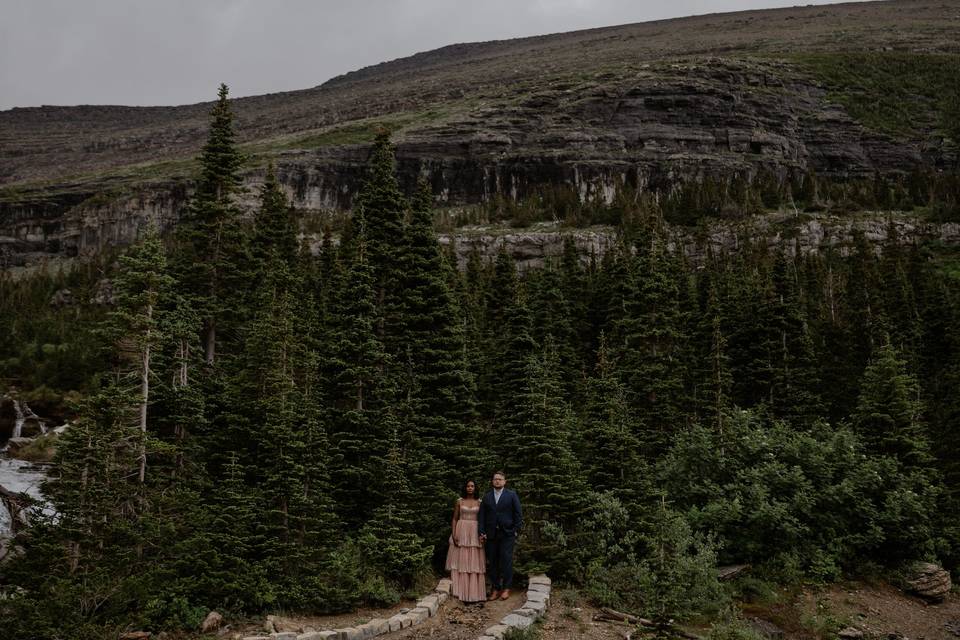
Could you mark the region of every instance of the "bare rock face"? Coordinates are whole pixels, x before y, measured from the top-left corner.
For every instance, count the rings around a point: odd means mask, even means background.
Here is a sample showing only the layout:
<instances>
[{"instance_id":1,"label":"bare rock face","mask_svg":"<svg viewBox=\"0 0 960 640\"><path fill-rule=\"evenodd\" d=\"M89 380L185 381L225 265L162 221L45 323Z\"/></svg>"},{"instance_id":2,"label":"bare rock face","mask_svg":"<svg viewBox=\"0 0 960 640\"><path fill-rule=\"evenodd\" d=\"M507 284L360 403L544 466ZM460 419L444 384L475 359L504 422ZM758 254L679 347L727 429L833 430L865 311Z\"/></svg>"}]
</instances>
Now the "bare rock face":
<instances>
[{"instance_id":1,"label":"bare rock face","mask_svg":"<svg viewBox=\"0 0 960 640\"><path fill-rule=\"evenodd\" d=\"M907 590L931 602L942 602L950 592L952 585L950 573L942 568L932 563L917 563L910 568L906 580Z\"/></svg>"}]
</instances>

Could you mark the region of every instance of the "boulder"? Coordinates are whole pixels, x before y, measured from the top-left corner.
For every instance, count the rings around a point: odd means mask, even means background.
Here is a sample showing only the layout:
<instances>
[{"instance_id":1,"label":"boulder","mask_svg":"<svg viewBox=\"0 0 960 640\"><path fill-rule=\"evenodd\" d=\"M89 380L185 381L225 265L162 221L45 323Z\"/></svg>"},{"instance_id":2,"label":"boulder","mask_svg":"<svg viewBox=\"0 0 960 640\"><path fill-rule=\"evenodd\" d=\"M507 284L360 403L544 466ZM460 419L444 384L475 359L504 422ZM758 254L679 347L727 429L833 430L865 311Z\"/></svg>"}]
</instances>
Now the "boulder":
<instances>
[{"instance_id":1,"label":"boulder","mask_svg":"<svg viewBox=\"0 0 960 640\"><path fill-rule=\"evenodd\" d=\"M108 278L101 278L97 284L97 289L93 296L90 300L90 304L109 306L114 304L114 297L112 281Z\"/></svg>"},{"instance_id":2,"label":"boulder","mask_svg":"<svg viewBox=\"0 0 960 640\"><path fill-rule=\"evenodd\" d=\"M838 632L838 638L841 640L862 640L864 636L863 632L856 628L852 627L848 627Z\"/></svg>"},{"instance_id":3,"label":"boulder","mask_svg":"<svg viewBox=\"0 0 960 640\"><path fill-rule=\"evenodd\" d=\"M759 618L750 618L747 623L759 636L773 640L782 640L785 636L784 631L769 621Z\"/></svg>"},{"instance_id":4,"label":"boulder","mask_svg":"<svg viewBox=\"0 0 960 640\"><path fill-rule=\"evenodd\" d=\"M44 427L41 419L34 415L30 415L25 418L22 424L21 431L21 436L33 438L42 435L44 432Z\"/></svg>"},{"instance_id":5,"label":"boulder","mask_svg":"<svg viewBox=\"0 0 960 640\"><path fill-rule=\"evenodd\" d=\"M932 563L919 562L911 566L906 573L906 590L931 602L940 602L944 600L951 590L952 584L949 572Z\"/></svg>"},{"instance_id":6,"label":"boulder","mask_svg":"<svg viewBox=\"0 0 960 640\"><path fill-rule=\"evenodd\" d=\"M263 627L266 632L270 634L277 632L279 629L275 622L275 617L271 615L268 615L264 623Z\"/></svg>"},{"instance_id":7,"label":"boulder","mask_svg":"<svg viewBox=\"0 0 960 640\"><path fill-rule=\"evenodd\" d=\"M71 306L75 303L74 298L70 289L63 288L56 291L51 298L49 303L51 307L59 308Z\"/></svg>"},{"instance_id":8,"label":"boulder","mask_svg":"<svg viewBox=\"0 0 960 640\"><path fill-rule=\"evenodd\" d=\"M216 611L210 611L201 624L201 633L208 633L216 630L220 628L223 622L223 616Z\"/></svg>"},{"instance_id":9,"label":"boulder","mask_svg":"<svg viewBox=\"0 0 960 640\"><path fill-rule=\"evenodd\" d=\"M495 638L502 638L507 631L508 631L510 627L504 624L498 624L490 627L485 630L485 635Z\"/></svg>"},{"instance_id":10,"label":"boulder","mask_svg":"<svg viewBox=\"0 0 960 640\"><path fill-rule=\"evenodd\" d=\"M18 452L33 442L33 438L23 437L16 437L14 438L10 438L7 443L8 449L8 453L14 458Z\"/></svg>"},{"instance_id":11,"label":"boulder","mask_svg":"<svg viewBox=\"0 0 960 640\"><path fill-rule=\"evenodd\" d=\"M152 633L148 631L133 631L129 632L124 632L119 635L119 640L148 640L152 637Z\"/></svg>"},{"instance_id":12,"label":"boulder","mask_svg":"<svg viewBox=\"0 0 960 640\"><path fill-rule=\"evenodd\" d=\"M532 625L534 621L533 617L522 616L514 613L510 613L501 620L501 623L509 627L514 627L523 629Z\"/></svg>"}]
</instances>

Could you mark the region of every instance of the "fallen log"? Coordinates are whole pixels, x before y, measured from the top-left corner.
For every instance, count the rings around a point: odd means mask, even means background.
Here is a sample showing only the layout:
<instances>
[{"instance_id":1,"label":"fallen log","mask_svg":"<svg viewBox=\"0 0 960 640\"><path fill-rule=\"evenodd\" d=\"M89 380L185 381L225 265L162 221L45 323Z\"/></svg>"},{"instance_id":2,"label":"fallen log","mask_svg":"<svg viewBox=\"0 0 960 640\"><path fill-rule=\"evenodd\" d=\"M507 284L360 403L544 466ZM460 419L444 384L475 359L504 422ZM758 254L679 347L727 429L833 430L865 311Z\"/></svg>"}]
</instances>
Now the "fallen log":
<instances>
[{"instance_id":1,"label":"fallen log","mask_svg":"<svg viewBox=\"0 0 960 640\"><path fill-rule=\"evenodd\" d=\"M731 565L717 568L717 576L720 581L725 581L730 580L751 568L750 564L744 564L740 565Z\"/></svg>"},{"instance_id":2,"label":"fallen log","mask_svg":"<svg viewBox=\"0 0 960 640\"><path fill-rule=\"evenodd\" d=\"M613 621L626 622L632 624L639 624L643 626L655 626L653 621L629 614L620 612L607 607L601 607L601 613L597 615L608 618L608 621Z\"/></svg>"},{"instance_id":3,"label":"fallen log","mask_svg":"<svg viewBox=\"0 0 960 640\"><path fill-rule=\"evenodd\" d=\"M618 622L635 625L648 629L657 629L660 627L654 621L618 611L607 607L602 607L599 613L594 615L594 621ZM702 640L701 637L687 632L671 624L664 626L673 635L684 638L688 640Z\"/></svg>"}]
</instances>

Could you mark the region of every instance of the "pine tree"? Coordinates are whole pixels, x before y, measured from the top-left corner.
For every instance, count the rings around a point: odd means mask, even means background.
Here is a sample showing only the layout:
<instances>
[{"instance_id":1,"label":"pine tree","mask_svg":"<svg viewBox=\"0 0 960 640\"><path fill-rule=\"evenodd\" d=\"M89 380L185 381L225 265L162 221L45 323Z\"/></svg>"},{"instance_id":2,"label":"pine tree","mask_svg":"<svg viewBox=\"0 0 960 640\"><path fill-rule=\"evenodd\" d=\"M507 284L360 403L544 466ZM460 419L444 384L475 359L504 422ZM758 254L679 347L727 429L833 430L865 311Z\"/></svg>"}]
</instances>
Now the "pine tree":
<instances>
[{"instance_id":1,"label":"pine tree","mask_svg":"<svg viewBox=\"0 0 960 640\"><path fill-rule=\"evenodd\" d=\"M274 166L271 164L268 168L265 180L260 192L260 206L255 218L254 225L249 243L249 249L253 263L252 268L253 282L257 282L264 274L272 258L280 258L294 274L299 254L298 229L289 204L278 182Z\"/></svg>"},{"instance_id":2,"label":"pine tree","mask_svg":"<svg viewBox=\"0 0 960 640\"><path fill-rule=\"evenodd\" d=\"M500 461L504 461L512 450L508 442L509 434L518 428L520 419L516 408L516 396L519 390L523 389L527 378L530 358L537 353L539 348L531 333L532 317L525 299L525 290L521 285L514 300L504 311L505 316L504 323L497 340L493 344L492 355L493 363L491 381L488 387L493 399L494 417L488 439L490 447Z\"/></svg>"},{"instance_id":3,"label":"pine tree","mask_svg":"<svg viewBox=\"0 0 960 640\"><path fill-rule=\"evenodd\" d=\"M47 572L60 588L75 594L81 602L76 613L85 624L105 621L125 613L131 601L136 602L145 587L152 588L159 572L172 561L166 537L180 538L195 504L190 492L178 490L175 476L147 463L164 452L151 411L155 358L162 345L162 311L174 282L166 272L164 252L156 231L151 229L143 241L129 249L119 260L120 267L114 280L115 306L96 331L113 355L113 368L99 376L97 385L80 407L80 416L58 441L55 481L48 482L44 491L57 515L53 518L40 517L46 530L44 543L28 549L26 554L41 553L45 544L61 547L49 560Z\"/></svg>"},{"instance_id":4,"label":"pine tree","mask_svg":"<svg viewBox=\"0 0 960 640\"><path fill-rule=\"evenodd\" d=\"M692 342L699 353L706 355L695 364L692 371L693 387L693 397L697 417L701 424L711 427L718 434L722 442L725 429L725 413L732 403L732 376L727 348L727 340L722 326L720 305L715 285L708 285L707 299Z\"/></svg>"},{"instance_id":5,"label":"pine tree","mask_svg":"<svg viewBox=\"0 0 960 640\"><path fill-rule=\"evenodd\" d=\"M572 235L567 235L564 239L563 251L560 264L561 288L566 305L566 314L569 319L573 336L575 340L574 345L576 352L577 362L582 366L591 359L597 348L596 337L592 335L588 314L589 295L588 279L582 264L580 252Z\"/></svg>"},{"instance_id":6,"label":"pine tree","mask_svg":"<svg viewBox=\"0 0 960 640\"><path fill-rule=\"evenodd\" d=\"M647 455L653 456L664 450L671 438L671 432L683 422L681 408L684 392L684 374L682 370L680 323L677 284L668 264L663 241L658 238L648 244L646 238L641 238L632 283L633 291L625 301L626 310L620 328L624 341L621 370L627 385L631 408L643 415L647 430L644 438Z\"/></svg>"},{"instance_id":7,"label":"pine tree","mask_svg":"<svg viewBox=\"0 0 960 640\"><path fill-rule=\"evenodd\" d=\"M235 199L241 188L240 169L244 159L235 146L233 126L234 117L227 98L229 88L221 83L218 94L218 100L211 113L211 129L200 156L201 170L197 185L186 212L177 229L176 276L190 297L190 303L200 314L204 322L203 337L207 364L214 365L217 355L218 331L230 326L239 315L237 291L245 291L243 270L244 256L244 240L240 220L240 211Z\"/></svg>"},{"instance_id":8,"label":"pine tree","mask_svg":"<svg viewBox=\"0 0 960 640\"><path fill-rule=\"evenodd\" d=\"M258 523L259 515L263 499L258 489L249 485L246 471L235 452L231 453L222 469L222 474L208 491L203 525L193 543L195 552L190 559L191 572L195 579L194 589L205 596L210 603L236 610L257 609L277 599L268 577L269 567L259 561L262 553L269 546Z\"/></svg>"},{"instance_id":9,"label":"pine tree","mask_svg":"<svg viewBox=\"0 0 960 640\"><path fill-rule=\"evenodd\" d=\"M379 480L388 489L386 496L361 531L360 540L372 565L389 577L405 586L410 586L415 578L425 569L432 550L417 533L414 527L413 507L414 497L411 490L406 457L399 432L399 425L394 417L388 413L385 418L385 430L388 434L388 446Z\"/></svg>"},{"instance_id":10,"label":"pine tree","mask_svg":"<svg viewBox=\"0 0 960 640\"><path fill-rule=\"evenodd\" d=\"M583 452L581 457L591 489L600 492L611 491L626 504L631 504L634 500L642 465L640 434L643 430L639 420L632 415L627 400L627 390L620 380L607 348L605 337L601 334L594 376L588 380L582 434L577 448Z\"/></svg>"},{"instance_id":11,"label":"pine tree","mask_svg":"<svg viewBox=\"0 0 960 640\"><path fill-rule=\"evenodd\" d=\"M775 354L771 393L771 405L775 414L809 425L823 414L823 407L817 392L818 377L813 342L807 320L803 313L798 284L784 253L780 251L776 258L772 275L773 292L771 316L779 336L779 343Z\"/></svg>"},{"instance_id":12,"label":"pine tree","mask_svg":"<svg viewBox=\"0 0 960 640\"><path fill-rule=\"evenodd\" d=\"M502 377L507 367L504 350L518 329L522 335L517 339L531 341L529 311L524 303L518 306L519 286L514 262L501 244L494 262L492 275L484 291L486 299L483 308L481 345L473 351L480 356L476 367L479 372L477 397L481 415L488 419L497 417L500 405L506 400L501 393L510 383ZM513 359L512 371L517 372L522 365L523 356L519 356L519 360ZM526 321L524 330L519 326Z\"/></svg>"},{"instance_id":13,"label":"pine tree","mask_svg":"<svg viewBox=\"0 0 960 640\"><path fill-rule=\"evenodd\" d=\"M523 381L514 391L515 414L511 420L512 429L503 435L506 454L502 460L509 477L515 478L514 484L524 504L524 537L527 541L523 561L535 566L565 565L567 555L576 548L576 524L585 506L586 489L578 463L571 450L571 436L575 429L575 418L564 400L559 377L559 358L552 340L549 336L542 349L527 356Z\"/></svg>"},{"instance_id":14,"label":"pine tree","mask_svg":"<svg viewBox=\"0 0 960 640\"><path fill-rule=\"evenodd\" d=\"M155 377L153 369L154 360L163 338L161 330L161 305L167 302L174 280L167 272L165 254L157 230L152 227L143 241L135 246L119 259L119 270L114 284L115 294L115 308L111 313L105 334L116 347L122 362L120 366L125 378L135 380L139 388L137 404L138 444L140 458L138 476L140 484L145 481L148 443L148 410L151 400L151 383Z\"/></svg>"},{"instance_id":15,"label":"pine tree","mask_svg":"<svg viewBox=\"0 0 960 640\"><path fill-rule=\"evenodd\" d=\"M582 367L576 347L578 341L574 333L573 320L570 315L570 305L564 294L560 271L551 264L546 264L539 272L539 277L532 289L531 304L533 311L533 334L536 341L542 344L547 336L551 336L556 346L560 362L560 374L563 386L569 398L574 399L578 391Z\"/></svg>"},{"instance_id":16,"label":"pine tree","mask_svg":"<svg viewBox=\"0 0 960 640\"><path fill-rule=\"evenodd\" d=\"M446 474L450 482L455 482L454 472L463 474L469 468L475 456L475 447L468 436L467 425L472 416L472 381L464 357L464 338L458 318L458 308L447 287L440 249L432 229L431 194L423 181L413 202L410 221L405 230L405 240L400 257L400 303L399 326L396 330L404 350L398 355L408 388L406 402L410 404L417 421L423 445L438 456L449 469Z\"/></svg>"},{"instance_id":17,"label":"pine tree","mask_svg":"<svg viewBox=\"0 0 960 640\"><path fill-rule=\"evenodd\" d=\"M385 373L387 356L377 330L379 323L374 275L366 250L366 226L362 211L355 214L356 238L356 252L346 270L341 286L337 292L336 315L333 337L332 361L330 365L330 391L332 431L331 435L333 494L344 523L355 525L369 519L385 490L377 480L381 472L377 461L385 458L386 436L383 421L383 411L395 397Z\"/></svg>"},{"instance_id":18,"label":"pine tree","mask_svg":"<svg viewBox=\"0 0 960 640\"><path fill-rule=\"evenodd\" d=\"M375 296L374 301L378 316L377 332L388 354L396 358L402 349L397 332L400 303L397 298L400 275L398 268L404 240L404 218L408 205L400 190L395 173L395 152L389 140L389 132L383 131L377 135L368 164L368 176L356 197L354 205L354 218L359 214L363 218L366 257L371 269Z\"/></svg>"},{"instance_id":19,"label":"pine tree","mask_svg":"<svg viewBox=\"0 0 960 640\"><path fill-rule=\"evenodd\" d=\"M929 463L929 440L922 421L922 410L917 380L905 370L905 363L887 340L879 348L867 366L860 386L861 390L855 411L850 415L853 426L861 434L869 450L875 453L895 457L907 468L922 468Z\"/></svg>"}]
</instances>

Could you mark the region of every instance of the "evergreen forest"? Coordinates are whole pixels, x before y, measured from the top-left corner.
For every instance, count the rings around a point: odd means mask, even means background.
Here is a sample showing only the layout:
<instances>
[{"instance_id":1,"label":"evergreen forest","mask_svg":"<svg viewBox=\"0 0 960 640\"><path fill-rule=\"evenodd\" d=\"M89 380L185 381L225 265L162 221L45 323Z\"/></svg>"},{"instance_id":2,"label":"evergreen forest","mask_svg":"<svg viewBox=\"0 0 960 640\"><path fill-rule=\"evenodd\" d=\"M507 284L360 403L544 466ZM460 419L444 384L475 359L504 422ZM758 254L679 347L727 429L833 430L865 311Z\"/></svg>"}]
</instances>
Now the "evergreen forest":
<instances>
[{"instance_id":1,"label":"evergreen forest","mask_svg":"<svg viewBox=\"0 0 960 640\"><path fill-rule=\"evenodd\" d=\"M367 177L343 230L326 229L319 252L306 251L299 218L270 168L251 218L237 204L242 166L227 88L221 85L191 198L175 230L152 229L124 253L106 253L70 271L0 279L0 377L31 397L70 405L71 425L59 438L45 496L15 540L17 551L0 566L0 638L107 638L121 629L194 630L211 608L239 618L282 610L325 613L392 604L421 590L442 573L452 506L468 478L487 488L492 471L502 468L522 500L526 522L514 562L518 576L540 571L583 592L593 602L661 620L718 615L735 595L715 575L720 565L751 564L754 577L777 584L828 583L850 576L890 576L911 561L929 560L957 573L960 563L960 284L924 247L898 237L894 224L879 245L859 235L849 247L802 254L788 240L780 247L749 246L693 262L679 250L670 226L704 207L683 189L660 209L647 200L625 206L616 246L602 255L584 255L570 236L559 258L521 273L504 250L491 260L474 253L464 266L436 239L434 198L426 182L409 193L400 188L389 134L379 134L369 155ZM83 303L51 307L51 295L65 287ZM86 304L109 278L112 305Z\"/></svg>"}]
</instances>

